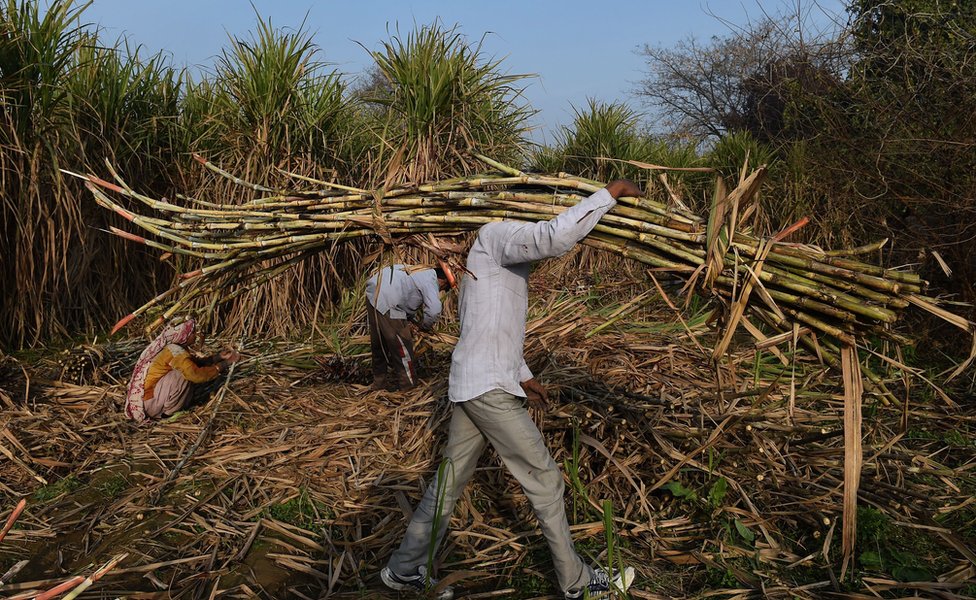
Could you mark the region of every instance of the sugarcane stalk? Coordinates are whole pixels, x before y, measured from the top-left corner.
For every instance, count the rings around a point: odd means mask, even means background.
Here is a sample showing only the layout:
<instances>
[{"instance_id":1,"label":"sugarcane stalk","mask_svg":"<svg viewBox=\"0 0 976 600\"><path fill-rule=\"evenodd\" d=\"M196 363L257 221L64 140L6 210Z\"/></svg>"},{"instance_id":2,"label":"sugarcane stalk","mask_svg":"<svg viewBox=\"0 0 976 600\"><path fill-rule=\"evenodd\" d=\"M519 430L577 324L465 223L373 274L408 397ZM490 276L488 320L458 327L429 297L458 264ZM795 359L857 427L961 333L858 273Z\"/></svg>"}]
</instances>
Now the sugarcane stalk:
<instances>
[{"instance_id":1,"label":"sugarcane stalk","mask_svg":"<svg viewBox=\"0 0 976 600\"><path fill-rule=\"evenodd\" d=\"M65 592L75 587L85 581L85 577L80 576L75 576L35 596L33 596L34 600L51 600L58 597Z\"/></svg>"},{"instance_id":2,"label":"sugarcane stalk","mask_svg":"<svg viewBox=\"0 0 976 600\"><path fill-rule=\"evenodd\" d=\"M780 287L835 306L860 315L879 321L890 323L897 321L897 316L894 311L880 306L870 306L841 291L789 272L774 273L764 269L759 275L760 279L765 283Z\"/></svg>"},{"instance_id":3,"label":"sugarcane stalk","mask_svg":"<svg viewBox=\"0 0 976 600\"><path fill-rule=\"evenodd\" d=\"M844 340L845 342L854 340L850 332L830 324L805 312L784 306L779 309L785 314L782 320L769 312L769 318L779 328L787 331L791 330L790 322L784 318L787 315L798 321L807 325L819 332L828 335ZM719 295L726 297L732 301L733 297L730 291L724 289L719 291ZM755 308L754 304L749 308ZM789 300L784 302L789 304Z\"/></svg>"},{"instance_id":4,"label":"sugarcane stalk","mask_svg":"<svg viewBox=\"0 0 976 600\"><path fill-rule=\"evenodd\" d=\"M771 297L778 302L805 309L814 311L846 323L852 323L856 322L856 317L851 313L831 305L816 301L804 296L766 287L766 290ZM735 280L725 276L720 276L716 282L720 284L726 289L732 289Z\"/></svg>"},{"instance_id":5,"label":"sugarcane stalk","mask_svg":"<svg viewBox=\"0 0 976 600\"><path fill-rule=\"evenodd\" d=\"M917 285L894 278L889 278L874 276L866 269L859 270L852 268L862 263L850 263L851 268L840 267L828 262L821 262L809 256L797 255L793 249L783 245L778 245L770 254L769 260L809 271L814 271L839 278L848 279L869 287L894 294L917 291ZM751 254L755 253L756 242L740 239L735 240L734 245L739 247ZM832 257L824 257L826 261Z\"/></svg>"},{"instance_id":6,"label":"sugarcane stalk","mask_svg":"<svg viewBox=\"0 0 976 600\"><path fill-rule=\"evenodd\" d=\"M850 271L874 276L882 281L886 279L903 283L910 284L899 288L895 291L919 291L911 288L921 286L923 282L918 274L879 267L861 262L834 256L824 256L817 263L834 268L840 271ZM782 246L779 250L782 255L800 259L801 265L807 257L801 250L787 246ZM825 270L821 272L830 273Z\"/></svg>"},{"instance_id":7,"label":"sugarcane stalk","mask_svg":"<svg viewBox=\"0 0 976 600\"><path fill-rule=\"evenodd\" d=\"M109 165L116 184L91 176L83 176L96 201L156 237L172 243L162 243L113 228L112 233L153 248L202 259L206 263L181 277L182 281L125 317L130 320L181 292L163 313L164 320L205 294L225 302L272 279L310 255L341 242L381 235L389 242L395 236L431 232L441 234L461 233L501 219L535 222L556 216L605 184L569 175L529 174L480 155L479 159L498 172L372 191L324 182L290 173L295 178L328 189L279 191L244 181L197 156L203 166L234 183L266 195L243 204L226 205L194 200L192 206L179 206L134 192ZM880 326L897 320L897 309L906 308L924 284L917 275L873 266L846 257L880 249L883 241L842 252L831 252L779 242L789 230L782 232L765 253L763 268L750 275L750 262L739 257L740 252L753 256L762 242L736 224L740 205L756 192L765 172L758 168L728 193L717 186L708 223L699 216L647 198L620 198L584 242L591 247L607 250L658 269L687 274L707 266L705 285L723 296L735 293L745 278L758 277L755 295L773 311L783 304L779 319L794 320L843 343L852 342L854 329L884 331ZM169 218L150 218L125 209L108 196L109 192L128 196Z\"/></svg>"},{"instance_id":8,"label":"sugarcane stalk","mask_svg":"<svg viewBox=\"0 0 976 600\"><path fill-rule=\"evenodd\" d=\"M110 225L109 232L130 241L167 252L204 259L213 258L214 255L209 254L186 249L181 247L163 244L146 238L129 233Z\"/></svg>"},{"instance_id":9,"label":"sugarcane stalk","mask_svg":"<svg viewBox=\"0 0 976 600\"><path fill-rule=\"evenodd\" d=\"M82 581L78 586L71 590L62 600L73 600L77 597L92 585L113 569L123 560L128 556L128 553L122 553L112 558L102 567L94 573Z\"/></svg>"},{"instance_id":10,"label":"sugarcane stalk","mask_svg":"<svg viewBox=\"0 0 976 600\"><path fill-rule=\"evenodd\" d=\"M13 526L25 508L27 503L26 498L22 498L17 504L11 513L8 517L2 530L0 530L0 541L2 541Z\"/></svg>"},{"instance_id":11,"label":"sugarcane stalk","mask_svg":"<svg viewBox=\"0 0 976 600\"><path fill-rule=\"evenodd\" d=\"M767 265L767 269L772 273L786 276L790 274L800 276L810 280L824 284L884 305L899 308L904 308L909 304L907 300L888 294L883 293L859 284L852 281L832 278L817 272L811 271L800 273L790 269L771 265Z\"/></svg>"},{"instance_id":12,"label":"sugarcane stalk","mask_svg":"<svg viewBox=\"0 0 976 600\"><path fill-rule=\"evenodd\" d=\"M884 239L871 243L849 249L833 250L822 252L826 256L851 256L871 253L879 250L889 241L888 238L884 238Z\"/></svg>"},{"instance_id":13,"label":"sugarcane stalk","mask_svg":"<svg viewBox=\"0 0 976 600\"><path fill-rule=\"evenodd\" d=\"M366 191L359 188L343 185L337 183L318 180L310 177L280 169L278 171L290 177L300 180L334 189L350 192L365 193Z\"/></svg>"},{"instance_id":14,"label":"sugarcane stalk","mask_svg":"<svg viewBox=\"0 0 976 600\"><path fill-rule=\"evenodd\" d=\"M477 153L473 153L473 156L490 166L498 170L503 173L516 176L522 176L524 173L512 167L510 167L481 154Z\"/></svg>"},{"instance_id":15,"label":"sugarcane stalk","mask_svg":"<svg viewBox=\"0 0 976 600\"><path fill-rule=\"evenodd\" d=\"M705 261L702 252L687 248L664 238L659 238L655 235L623 230L598 224L594 227L594 231L605 233L613 237L639 242L643 246L655 249L663 253L680 259L687 264L697 267Z\"/></svg>"},{"instance_id":16,"label":"sugarcane stalk","mask_svg":"<svg viewBox=\"0 0 976 600\"><path fill-rule=\"evenodd\" d=\"M274 192L275 190L267 187L245 181L224 170L197 153L192 154L193 159L202 165L207 169L233 182L238 185L257 191L266 192Z\"/></svg>"},{"instance_id":17,"label":"sugarcane stalk","mask_svg":"<svg viewBox=\"0 0 976 600\"><path fill-rule=\"evenodd\" d=\"M678 273L682 272L689 273L693 271L694 267L664 259L629 242L624 240L596 232L592 233L583 240L583 244L596 248L610 251L620 255L640 262L649 266Z\"/></svg>"}]
</instances>

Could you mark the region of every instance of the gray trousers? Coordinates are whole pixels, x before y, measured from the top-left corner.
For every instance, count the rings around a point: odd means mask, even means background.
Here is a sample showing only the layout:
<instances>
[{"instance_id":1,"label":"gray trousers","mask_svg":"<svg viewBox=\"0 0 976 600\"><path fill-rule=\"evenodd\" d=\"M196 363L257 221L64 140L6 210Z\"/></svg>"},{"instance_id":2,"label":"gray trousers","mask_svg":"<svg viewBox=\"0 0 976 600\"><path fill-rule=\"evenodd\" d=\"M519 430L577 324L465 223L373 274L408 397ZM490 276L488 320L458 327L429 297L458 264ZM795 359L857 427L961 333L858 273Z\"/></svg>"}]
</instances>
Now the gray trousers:
<instances>
[{"instance_id":1,"label":"gray trousers","mask_svg":"<svg viewBox=\"0 0 976 600\"><path fill-rule=\"evenodd\" d=\"M399 548L390 559L388 565L394 572L403 575L416 574L419 566L426 565L431 547L435 553L443 539L456 502L473 473L486 444L490 443L522 487L533 508L544 536L550 548L559 586L564 591L581 587L590 581L594 571L576 554L565 513L563 476L549 452L541 434L527 411L524 399L496 389L468 401L454 404L442 469L443 481L436 474L414 514ZM438 526L434 532L435 519Z\"/></svg>"}]
</instances>

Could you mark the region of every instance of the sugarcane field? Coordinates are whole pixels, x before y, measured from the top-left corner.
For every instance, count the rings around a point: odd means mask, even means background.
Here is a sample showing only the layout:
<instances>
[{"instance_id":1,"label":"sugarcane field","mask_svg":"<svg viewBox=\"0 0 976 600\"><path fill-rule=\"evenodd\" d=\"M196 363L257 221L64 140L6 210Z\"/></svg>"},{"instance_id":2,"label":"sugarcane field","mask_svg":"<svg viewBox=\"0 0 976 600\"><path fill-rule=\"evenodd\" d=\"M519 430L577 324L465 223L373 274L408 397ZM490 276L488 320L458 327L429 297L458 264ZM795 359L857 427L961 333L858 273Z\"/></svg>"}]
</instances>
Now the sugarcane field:
<instances>
[{"instance_id":1,"label":"sugarcane field","mask_svg":"<svg viewBox=\"0 0 976 600\"><path fill-rule=\"evenodd\" d=\"M758 0L736 6L624 1L618 6L504 2L238 3L4 0L0 10L0 599L665 599L976 598L976 111L976 3L939 0Z\"/></svg>"}]
</instances>

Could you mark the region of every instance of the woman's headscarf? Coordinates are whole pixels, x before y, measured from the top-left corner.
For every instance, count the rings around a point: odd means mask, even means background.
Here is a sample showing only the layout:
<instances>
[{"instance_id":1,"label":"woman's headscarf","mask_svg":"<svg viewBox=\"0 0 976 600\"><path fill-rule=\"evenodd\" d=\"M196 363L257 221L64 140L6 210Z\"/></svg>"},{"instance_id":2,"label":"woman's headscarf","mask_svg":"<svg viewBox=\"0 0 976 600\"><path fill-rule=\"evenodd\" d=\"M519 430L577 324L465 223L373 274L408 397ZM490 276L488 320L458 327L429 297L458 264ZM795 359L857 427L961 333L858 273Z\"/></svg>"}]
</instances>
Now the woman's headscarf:
<instances>
[{"instance_id":1,"label":"woman's headscarf","mask_svg":"<svg viewBox=\"0 0 976 600\"><path fill-rule=\"evenodd\" d=\"M184 322L166 327L160 335L151 342L141 354L136 363L133 374L128 386L125 407L125 414L139 424L143 423L146 419L144 408L145 381L150 365L160 352L170 344L185 344L193 335L195 331L195 321L189 319Z\"/></svg>"}]
</instances>

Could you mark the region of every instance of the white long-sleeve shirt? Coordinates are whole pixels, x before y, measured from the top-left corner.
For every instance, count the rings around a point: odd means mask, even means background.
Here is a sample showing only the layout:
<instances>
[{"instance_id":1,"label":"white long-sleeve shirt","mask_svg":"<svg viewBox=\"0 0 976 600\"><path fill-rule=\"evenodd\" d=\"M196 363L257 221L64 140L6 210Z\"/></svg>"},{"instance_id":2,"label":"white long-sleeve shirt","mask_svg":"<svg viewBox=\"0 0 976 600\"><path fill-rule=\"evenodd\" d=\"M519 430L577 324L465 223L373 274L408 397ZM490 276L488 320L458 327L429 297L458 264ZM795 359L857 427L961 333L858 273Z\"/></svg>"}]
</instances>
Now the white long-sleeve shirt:
<instances>
[{"instance_id":1,"label":"white long-sleeve shirt","mask_svg":"<svg viewBox=\"0 0 976 600\"><path fill-rule=\"evenodd\" d=\"M482 226L467 258L467 269L474 277L468 274L463 277L460 287L459 314L461 330L459 340L453 352L449 381L449 399L454 402L464 402L494 389L500 389L517 396L526 396L519 383L533 377L523 358L527 306L529 269L532 262L564 254L587 235L616 201L606 189L602 189L548 221L536 222L499 221Z\"/></svg>"},{"instance_id":2,"label":"white long-sleeve shirt","mask_svg":"<svg viewBox=\"0 0 976 600\"><path fill-rule=\"evenodd\" d=\"M412 318L423 306L423 313L420 325L425 329L432 327L440 315L442 309L436 272L433 268L408 273L403 264L396 264L383 269L369 278L366 283L366 296L368 301L379 313L388 314L391 318L400 319Z\"/></svg>"}]
</instances>

